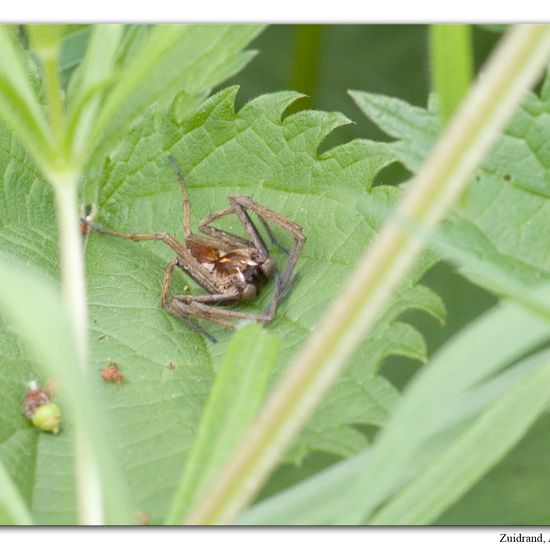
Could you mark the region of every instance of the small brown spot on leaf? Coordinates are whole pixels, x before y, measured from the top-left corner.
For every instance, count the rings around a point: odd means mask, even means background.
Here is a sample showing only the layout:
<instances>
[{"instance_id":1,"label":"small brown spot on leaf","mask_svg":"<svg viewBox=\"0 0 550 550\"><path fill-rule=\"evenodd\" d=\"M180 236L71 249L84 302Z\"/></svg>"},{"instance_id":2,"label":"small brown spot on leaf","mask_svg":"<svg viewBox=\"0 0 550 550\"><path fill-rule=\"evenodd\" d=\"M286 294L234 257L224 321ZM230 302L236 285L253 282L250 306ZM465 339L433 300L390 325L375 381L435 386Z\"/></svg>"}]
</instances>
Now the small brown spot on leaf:
<instances>
[{"instance_id":1,"label":"small brown spot on leaf","mask_svg":"<svg viewBox=\"0 0 550 550\"><path fill-rule=\"evenodd\" d=\"M112 362L106 367L101 370L101 376L105 382L110 382L119 383L124 380L124 375L120 370L118 365L116 362Z\"/></svg>"}]
</instances>

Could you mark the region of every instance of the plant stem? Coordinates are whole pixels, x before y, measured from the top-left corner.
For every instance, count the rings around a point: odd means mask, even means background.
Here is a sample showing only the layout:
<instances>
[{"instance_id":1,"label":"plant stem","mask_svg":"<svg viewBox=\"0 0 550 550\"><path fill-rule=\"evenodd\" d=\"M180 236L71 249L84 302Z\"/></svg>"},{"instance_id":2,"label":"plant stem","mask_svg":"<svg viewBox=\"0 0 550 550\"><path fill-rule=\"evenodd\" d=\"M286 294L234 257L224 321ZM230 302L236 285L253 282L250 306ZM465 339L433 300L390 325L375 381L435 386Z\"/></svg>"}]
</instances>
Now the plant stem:
<instances>
[{"instance_id":1,"label":"plant stem","mask_svg":"<svg viewBox=\"0 0 550 550\"><path fill-rule=\"evenodd\" d=\"M62 27L47 25L29 26L30 37L36 53L41 60L43 71L46 101L49 112L49 117L55 144L51 164L45 168L45 175L54 188L59 235L62 293L64 304L72 324L74 339L78 356L78 364L74 367L80 369L84 379L87 379L88 352L87 345L87 316L82 242L78 220L77 189L80 172L68 158L64 149L65 139L65 116L58 62L62 32ZM75 459L79 523L86 525L104 524L103 490L96 450L92 446L84 422L76 422Z\"/></svg>"},{"instance_id":2,"label":"plant stem","mask_svg":"<svg viewBox=\"0 0 550 550\"><path fill-rule=\"evenodd\" d=\"M185 522L192 524L218 524L232 521L257 492L284 452L306 422L357 346L382 312L392 294L416 259L423 246L416 231L408 232L403 222L408 221L428 232L441 220L465 186L469 178L514 112L520 101L542 71L550 53L550 27L546 25L518 25L509 32L490 59L483 74L416 176L398 206L395 216L386 223L363 257L345 289L332 304L318 326L290 365L270 397L255 424L222 470L220 475Z\"/></svg>"},{"instance_id":3,"label":"plant stem","mask_svg":"<svg viewBox=\"0 0 550 550\"><path fill-rule=\"evenodd\" d=\"M61 87L59 79L59 72L57 52L53 52L52 55L47 55L42 58L43 71L46 93L47 104L49 108L50 120L51 127L57 143L59 144L63 143L61 137L64 130L64 117L63 102L61 94Z\"/></svg>"},{"instance_id":4,"label":"plant stem","mask_svg":"<svg viewBox=\"0 0 550 550\"><path fill-rule=\"evenodd\" d=\"M436 92L439 103L439 112L444 123L448 122L465 96L471 84L473 71L472 38L471 25L449 24L435 24L430 26L430 59L432 83L432 88Z\"/></svg>"},{"instance_id":5,"label":"plant stem","mask_svg":"<svg viewBox=\"0 0 550 550\"><path fill-rule=\"evenodd\" d=\"M62 290L64 301L73 322L75 336L81 361L81 367L85 369L87 357L87 322L82 243L82 237L79 229L77 199L77 190L76 181L61 181L59 176L55 177L54 184L59 232ZM69 175L70 180L74 178Z\"/></svg>"},{"instance_id":6,"label":"plant stem","mask_svg":"<svg viewBox=\"0 0 550 550\"><path fill-rule=\"evenodd\" d=\"M288 113L297 112L303 109L308 109L312 108L312 99L315 95L316 86L319 80L319 72L321 56L321 52L325 30L325 25L309 24L304 24L295 26L295 46L293 60L292 70L289 89L295 90L307 95L297 101L288 109Z\"/></svg>"},{"instance_id":7,"label":"plant stem","mask_svg":"<svg viewBox=\"0 0 550 550\"><path fill-rule=\"evenodd\" d=\"M62 289L63 299L73 325L73 334L76 342L79 358L78 368L82 369L83 373L86 378L88 352L87 351L87 316L82 241L78 220L77 193L77 175L73 173L50 173L50 179L55 191L60 243L60 254ZM102 485L94 450L90 447L89 440L81 425L76 425L76 471L79 517L80 524L97 525L104 523Z\"/></svg>"}]
</instances>

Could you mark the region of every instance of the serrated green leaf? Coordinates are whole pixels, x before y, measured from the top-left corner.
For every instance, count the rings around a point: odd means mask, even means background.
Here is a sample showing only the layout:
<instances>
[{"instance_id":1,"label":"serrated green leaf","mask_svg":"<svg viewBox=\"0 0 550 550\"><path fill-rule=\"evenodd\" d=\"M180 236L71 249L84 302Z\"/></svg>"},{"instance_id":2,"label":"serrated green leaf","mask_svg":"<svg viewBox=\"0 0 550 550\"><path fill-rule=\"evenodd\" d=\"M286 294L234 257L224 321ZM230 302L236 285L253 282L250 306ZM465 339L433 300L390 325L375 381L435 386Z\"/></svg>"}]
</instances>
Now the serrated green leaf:
<instances>
[{"instance_id":1,"label":"serrated green leaf","mask_svg":"<svg viewBox=\"0 0 550 550\"><path fill-rule=\"evenodd\" d=\"M410 304L410 306L423 311L427 313L436 319L441 323L444 323L446 318L446 310L445 305L441 298L435 292L423 285L415 285L415 286L406 290L406 292L402 292L400 296L403 301Z\"/></svg>"},{"instance_id":2,"label":"serrated green leaf","mask_svg":"<svg viewBox=\"0 0 550 550\"><path fill-rule=\"evenodd\" d=\"M196 439L175 495L167 523L172 524L181 523L190 507L213 480L221 466L230 454L244 433L250 426L263 400L271 370L275 365L279 348L277 338L269 334L257 325L249 325L238 330L229 343L221 365L218 371L198 429Z\"/></svg>"},{"instance_id":3,"label":"serrated green leaf","mask_svg":"<svg viewBox=\"0 0 550 550\"><path fill-rule=\"evenodd\" d=\"M545 95L529 94L510 124L486 159L462 198L461 203L441 229L441 237L483 261L493 262L503 273L523 284L541 283L550 276L550 252L547 246L546 237L550 230L550 179L548 172L547 150L550 136L550 103ZM403 101L374 94L354 92L352 96L363 112L391 136L399 138L391 145L403 164L413 171L417 169L435 141L440 128L436 112L409 105ZM503 291L498 281L493 281L465 265L464 274L497 293Z\"/></svg>"},{"instance_id":4,"label":"serrated green leaf","mask_svg":"<svg viewBox=\"0 0 550 550\"><path fill-rule=\"evenodd\" d=\"M90 150L97 162L122 137L131 123L154 104L165 105L182 89L191 94L210 89L238 71L250 60L252 53L242 50L263 28L258 25L159 25L150 29L147 39L142 41L140 47L120 70L117 83L113 87L99 112L90 136Z\"/></svg>"},{"instance_id":5,"label":"serrated green leaf","mask_svg":"<svg viewBox=\"0 0 550 550\"><path fill-rule=\"evenodd\" d=\"M357 256L376 229L362 213L369 198L364 192L376 171L392 160L385 145L361 141L352 142L318 156L315 147L338 124L345 122L343 117L317 112L305 112L281 120L282 112L297 95L285 92L263 96L246 105L238 114L234 112L235 89L227 89L208 100L194 116L179 125L171 116L159 122L152 115L130 134L128 143L119 149L116 160L106 168L101 185L99 224L128 231L149 231L166 230L180 236L182 220L181 199L174 175L166 159L168 151L178 160L185 175L191 198L194 223L216 209L225 208L228 194L247 194L300 223L309 237L299 265L300 279L272 326L282 337L282 365L316 321L320 313L352 267ZM364 414L353 417L356 422L380 424L395 400L396 391L387 393L380 409L372 406L372 401L362 399L377 367L388 353L400 353L388 345L382 350L377 342L390 330L391 320L414 303L412 299L396 300L390 313L379 324L379 332L373 341L366 343L356 362L359 366L346 383ZM152 258L151 253L168 262L172 252L159 244L138 245L94 236L87 252L95 255L96 246L113 251L107 254L111 270L114 255L128 254L128 260L121 260L122 271L137 254ZM340 415L327 415L334 425L323 425L330 440L335 438L329 432L343 425L344 409L350 407L349 396L336 390L335 395L340 395ZM403 297L421 275L421 270L402 289ZM262 294L257 308L263 307L269 298L269 291ZM158 280L164 261L157 261L157 267L152 269ZM97 263L89 256L91 266L96 266L90 277L97 277ZM225 339L224 331L212 329L217 338ZM158 288L151 292L152 304L158 300ZM304 455L293 450L291 454L294 460ZM150 200L152 192L159 198L153 205ZM218 354L216 346L210 353ZM289 238L281 234L281 241Z\"/></svg>"},{"instance_id":6,"label":"serrated green leaf","mask_svg":"<svg viewBox=\"0 0 550 550\"><path fill-rule=\"evenodd\" d=\"M427 360L427 351L425 342L421 333L411 325L403 322L393 322L389 328L389 336L387 339L387 345L392 346L392 350L388 350L388 354L400 355L416 359L423 362Z\"/></svg>"}]
</instances>

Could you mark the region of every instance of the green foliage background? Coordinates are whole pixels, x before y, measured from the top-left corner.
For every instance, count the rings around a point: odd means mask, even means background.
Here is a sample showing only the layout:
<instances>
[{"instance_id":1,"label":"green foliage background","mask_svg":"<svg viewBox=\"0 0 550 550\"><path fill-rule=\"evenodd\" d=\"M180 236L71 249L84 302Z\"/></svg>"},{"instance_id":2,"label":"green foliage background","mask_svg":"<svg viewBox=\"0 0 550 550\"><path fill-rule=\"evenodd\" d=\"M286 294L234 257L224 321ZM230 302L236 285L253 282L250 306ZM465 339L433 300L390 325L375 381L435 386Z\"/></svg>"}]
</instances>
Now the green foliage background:
<instances>
[{"instance_id":1,"label":"green foliage background","mask_svg":"<svg viewBox=\"0 0 550 550\"><path fill-rule=\"evenodd\" d=\"M236 398L228 441L235 442L263 398L349 274L365 244L373 235L399 193L395 186L416 170L436 137L439 125L436 106L429 97L427 26L370 25L296 26L274 25L258 36L259 28L193 28L181 39L173 28L176 47L156 69L161 90L145 86L121 106L113 102L111 122L129 119L156 98L155 106L142 112L128 132L122 124L100 142L110 157L100 166L96 150L81 199L100 203L98 223L124 231L168 231L181 237L181 203L175 178L165 158L171 153L181 165L191 192L194 224L212 211L224 208L227 194L250 194L301 223L310 240L300 262L301 277L291 299L282 306L268 336L248 327L231 340L225 330L212 330L219 340L214 346L158 308L162 267L174 254L159 243L132 243L92 234L86 246L92 381L101 414L109 420L105 428L137 508L151 514L153 523L163 521L181 476L181 463L189 459L180 490L187 507L192 493L226 457L216 422L240 381L232 370L239 361L239 351L257 344L264 370L255 372L252 360L240 370L255 399ZM495 297L444 262L431 269L435 255L426 252L395 295L389 307L259 496L267 497L364 448L376 427L383 426L399 400L399 391L443 343L496 303ZM532 94L485 164L474 185L445 226L443 234L474 254L484 255L528 284L546 276L544 199L548 197L544 154L550 87L545 84L540 96ZM0 332L3 382L0 433L0 477L8 473L39 523L74 523L71 424L56 438L35 432L23 417L10 414L34 370L7 320L3 320ZM0 131L0 165L4 176L0 210L0 248L52 280L58 279L56 227L52 204L53 195L17 141L2 127ZM439 519L439 523L544 523L550 519L539 511L548 486L545 444L549 416L542 416L520 445ZM60 68L62 83L69 82L83 54L88 30L83 26L67 37ZM479 68L498 37L492 29L474 28L475 63ZM121 364L127 377L125 385L104 387L97 373L111 359ZM128 35L125 54L130 61L148 35L144 27L134 27ZM166 72L184 52L192 52L201 44L197 60L187 55L184 69L171 80ZM169 95L179 85L188 93ZM515 182L501 192L502 180ZM175 287L188 283L176 276ZM174 512L174 522L181 518L182 509ZM266 304L265 293L255 307Z\"/></svg>"}]
</instances>

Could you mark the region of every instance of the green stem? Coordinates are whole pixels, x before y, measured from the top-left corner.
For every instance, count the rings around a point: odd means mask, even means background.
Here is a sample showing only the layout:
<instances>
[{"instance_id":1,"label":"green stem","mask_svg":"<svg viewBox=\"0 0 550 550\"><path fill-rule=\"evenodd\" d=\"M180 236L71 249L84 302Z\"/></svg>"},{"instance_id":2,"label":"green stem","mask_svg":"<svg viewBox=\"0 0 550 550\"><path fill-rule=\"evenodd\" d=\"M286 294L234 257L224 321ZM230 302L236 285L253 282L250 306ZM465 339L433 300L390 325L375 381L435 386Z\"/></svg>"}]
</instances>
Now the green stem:
<instances>
[{"instance_id":1,"label":"green stem","mask_svg":"<svg viewBox=\"0 0 550 550\"><path fill-rule=\"evenodd\" d=\"M61 145L64 128L64 110L59 77L58 56L56 51L43 57L42 58L43 71L46 93L46 98L49 109L51 127L57 143Z\"/></svg>"},{"instance_id":2,"label":"green stem","mask_svg":"<svg viewBox=\"0 0 550 550\"><path fill-rule=\"evenodd\" d=\"M77 188L76 181L61 181L62 175L55 176L54 187L55 191L58 223L59 228L61 273L63 298L73 323L77 346L81 360L81 367L85 368L87 357L87 322L82 243L82 239L78 223ZM69 180L73 180L75 176L68 175Z\"/></svg>"},{"instance_id":3,"label":"green stem","mask_svg":"<svg viewBox=\"0 0 550 550\"><path fill-rule=\"evenodd\" d=\"M431 66L432 86L437 95L439 102L439 111L444 123L448 122L465 96L472 81L473 69L473 61L470 25L447 24L430 25L430 58Z\"/></svg>"},{"instance_id":4,"label":"green stem","mask_svg":"<svg viewBox=\"0 0 550 550\"><path fill-rule=\"evenodd\" d=\"M307 95L289 108L288 112L296 112L303 109L312 107L312 99L315 95L316 86L319 79L319 71L321 56L321 51L325 29L325 25L318 25L307 24L296 26L295 35L295 50L289 89L296 90Z\"/></svg>"},{"instance_id":5,"label":"green stem","mask_svg":"<svg viewBox=\"0 0 550 550\"><path fill-rule=\"evenodd\" d=\"M63 299L71 320L79 357L79 367L86 378L88 353L87 346L87 315L82 240L78 221L77 192L77 173L52 173L49 177L55 191L60 243L60 254L62 289ZM95 454L89 443L90 439L83 430L83 424L76 426L76 471L79 517L80 524L95 525L104 524L104 517L101 479Z\"/></svg>"},{"instance_id":6,"label":"green stem","mask_svg":"<svg viewBox=\"0 0 550 550\"><path fill-rule=\"evenodd\" d=\"M306 422L339 373L354 350L383 311L392 294L406 275L424 245L415 232L408 234L402 220L409 220L429 233L444 216L465 186L469 178L514 112L526 92L533 84L547 62L550 54L550 27L546 25L518 25L510 31L489 61L479 80L418 173L398 206L396 214L383 228L364 255L343 292L335 299L318 326L290 365L268 400L257 421L226 464L218 478L186 520L189 524L217 524L231 522L251 500Z\"/></svg>"}]
</instances>

